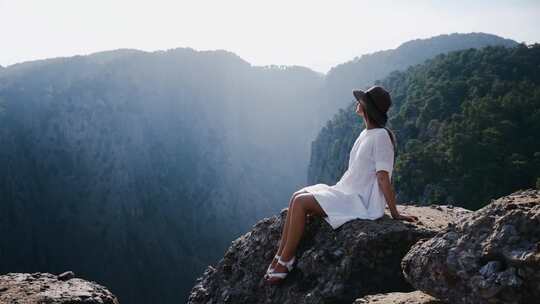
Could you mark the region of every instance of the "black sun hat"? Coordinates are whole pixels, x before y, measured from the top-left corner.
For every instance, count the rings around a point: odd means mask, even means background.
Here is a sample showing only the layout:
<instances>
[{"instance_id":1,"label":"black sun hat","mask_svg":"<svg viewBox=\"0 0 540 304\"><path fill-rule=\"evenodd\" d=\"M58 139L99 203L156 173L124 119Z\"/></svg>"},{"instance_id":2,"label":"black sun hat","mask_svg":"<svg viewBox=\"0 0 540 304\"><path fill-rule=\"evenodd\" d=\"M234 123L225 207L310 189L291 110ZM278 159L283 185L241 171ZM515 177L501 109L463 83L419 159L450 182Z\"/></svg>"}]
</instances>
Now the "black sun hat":
<instances>
[{"instance_id":1,"label":"black sun hat","mask_svg":"<svg viewBox=\"0 0 540 304\"><path fill-rule=\"evenodd\" d=\"M373 86L368 89L366 91L357 89L353 90L353 94L357 101L361 102L364 106L369 116L377 122L380 127L384 127L388 119L387 113L392 103L391 97L388 91L386 91L383 87L379 86Z\"/></svg>"}]
</instances>

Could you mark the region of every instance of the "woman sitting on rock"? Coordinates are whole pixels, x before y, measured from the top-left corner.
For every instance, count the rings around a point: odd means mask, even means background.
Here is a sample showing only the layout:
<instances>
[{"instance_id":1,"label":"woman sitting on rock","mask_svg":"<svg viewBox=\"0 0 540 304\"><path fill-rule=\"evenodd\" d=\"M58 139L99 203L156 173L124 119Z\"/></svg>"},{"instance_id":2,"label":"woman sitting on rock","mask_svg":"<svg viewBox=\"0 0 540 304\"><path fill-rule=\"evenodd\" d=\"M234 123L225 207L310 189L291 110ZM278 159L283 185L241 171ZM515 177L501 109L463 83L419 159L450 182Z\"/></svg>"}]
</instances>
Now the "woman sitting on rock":
<instances>
[{"instance_id":1,"label":"woman sitting on rock","mask_svg":"<svg viewBox=\"0 0 540 304\"><path fill-rule=\"evenodd\" d=\"M392 103L390 95L382 86L374 86L365 91L354 89L353 94L357 102L356 113L363 118L365 128L359 134L350 152L348 168L339 181L333 186L321 183L304 187L293 194L291 198L277 253L268 268L265 279L268 284L275 284L281 282L292 269L295 261L295 252L304 230L306 215L309 214L323 217L334 229L353 219L378 219L384 215L385 204L387 204L394 219L410 221L417 221L418 217L399 214L396 207L395 196L391 183L394 160L395 137L392 131L385 127L387 120L387 112Z\"/></svg>"}]
</instances>

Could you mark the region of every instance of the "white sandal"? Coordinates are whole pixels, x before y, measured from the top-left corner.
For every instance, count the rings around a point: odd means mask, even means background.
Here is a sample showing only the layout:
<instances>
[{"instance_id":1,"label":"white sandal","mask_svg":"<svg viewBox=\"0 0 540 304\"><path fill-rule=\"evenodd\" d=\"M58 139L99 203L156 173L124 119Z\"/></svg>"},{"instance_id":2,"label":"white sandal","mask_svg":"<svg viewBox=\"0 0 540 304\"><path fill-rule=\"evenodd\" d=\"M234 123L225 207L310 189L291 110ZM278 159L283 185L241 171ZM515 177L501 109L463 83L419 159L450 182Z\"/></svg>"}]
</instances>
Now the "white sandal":
<instances>
[{"instance_id":1,"label":"white sandal","mask_svg":"<svg viewBox=\"0 0 540 304\"><path fill-rule=\"evenodd\" d=\"M286 267L288 271L286 272L275 272L273 271L269 273L265 276L267 281L270 284L274 284L280 282L284 279L286 278L289 273L293 268L293 265L295 261L295 256L293 256L290 260L286 262L281 259L281 256L278 260L278 263L281 265ZM267 280L271 278L278 278L281 279L273 283Z\"/></svg>"},{"instance_id":2,"label":"white sandal","mask_svg":"<svg viewBox=\"0 0 540 304\"><path fill-rule=\"evenodd\" d=\"M272 260L266 271L266 274L271 273L269 272L273 272L274 268L270 266L272 266L272 264L273 260ZM276 254L273 259L278 259L278 260L282 257ZM266 277L266 275L264 276Z\"/></svg>"}]
</instances>

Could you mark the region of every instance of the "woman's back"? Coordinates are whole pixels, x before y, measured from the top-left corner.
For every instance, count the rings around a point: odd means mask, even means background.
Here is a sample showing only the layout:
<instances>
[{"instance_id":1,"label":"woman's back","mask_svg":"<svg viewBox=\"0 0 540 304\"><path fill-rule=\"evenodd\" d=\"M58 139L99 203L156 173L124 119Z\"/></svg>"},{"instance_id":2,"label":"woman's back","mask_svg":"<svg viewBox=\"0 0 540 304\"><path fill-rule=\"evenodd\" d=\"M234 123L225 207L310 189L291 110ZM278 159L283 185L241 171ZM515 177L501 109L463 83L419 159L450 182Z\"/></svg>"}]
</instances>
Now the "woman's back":
<instances>
[{"instance_id":1,"label":"woman's back","mask_svg":"<svg viewBox=\"0 0 540 304\"><path fill-rule=\"evenodd\" d=\"M386 203L385 197L379 187L376 172L380 170L386 170L391 177L394 161L394 154L392 142L387 132L384 128L363 129L351 149L349 157L349 166L341 178L335 185L331 186L322 183L302 188L314 196L328 215L325 220L335 229L348 221L356 218L367 219L375 219L383 216Z\"/></svg>"}]
</instances>

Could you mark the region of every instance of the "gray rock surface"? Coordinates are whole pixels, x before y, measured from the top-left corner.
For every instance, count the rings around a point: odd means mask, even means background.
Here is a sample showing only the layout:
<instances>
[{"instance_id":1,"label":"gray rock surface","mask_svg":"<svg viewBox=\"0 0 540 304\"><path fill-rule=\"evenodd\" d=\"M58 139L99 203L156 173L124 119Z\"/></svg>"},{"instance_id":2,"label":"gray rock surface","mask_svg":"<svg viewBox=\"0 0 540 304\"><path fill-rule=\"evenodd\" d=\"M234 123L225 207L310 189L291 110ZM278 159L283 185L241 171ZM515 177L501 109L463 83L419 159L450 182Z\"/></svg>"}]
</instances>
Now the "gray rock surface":
<instances>
[{"instance_id":1,"label":"gray rock surface","mask_svg":"<svg viewBox=\"0 0 540 304\"><path fill-rule=\"evenodd\" d=\"M395 292L382 294L370 295L356 300L353 304L447 304L435 298L420 291L414 291L412 292Z\"/></svg>"},{"instance_id":2,"label":"gray rock surface","mask_svg":"<svg viewBox=\"0 0 540 304\"><path fill-rule=\"evenodd\" d=\"M74 278L73 272L65 272L60 278L54 274L46 273L9 273L4 275L0 275L0 303L19 304L75 304L79 303L90 304L117 304L119 303L116 297L104 287L94 282L85 280L78 278Z\"/></svg>"},{"instance_id":3,"label":"gray rock surface","mask_svg":"<svg viewBox=\"0 0 540 304\"><path fill-rule=\"evenodd\" d=\"M418 242L403 259L402 264L405 277L416 289L421 290L439 299L453 303L473 303L477 304L488 303L540 303L540 191L530 189L515 192L508 196L502 197L465 217L455 225L449 227L428 240Z\"/></svg>"},{"instance_id":4,"label":"gray rock surface","mask_svg":"<svg viewBox=\"0 0 540 304\"><path fill-rule=\"evenodd\" d=\"M288 304L313 303L351 303L356 299L367 294L395 291L410 291L414 290L405 280L402 274L400 261L418 239L432 237L439 231L469 212L465 209L449 206L428 206L423 207L398 205L400 213L418 215L420 222L412 223L391 219L388 208L384 217L376 220L353 220L334 230L320 217L308 217L305 231L296 253L297 262L296 266L283 283L277 286L269 286L264 284L263 276L276 251L287 209L283 209L279 215L263 219L253 226L252 230L232 242L223 259L213 266L208 267L192 289L188 302L192 304L209 303L233 303L237 304L274 303Z\"/></svg>"}]
</instances>

